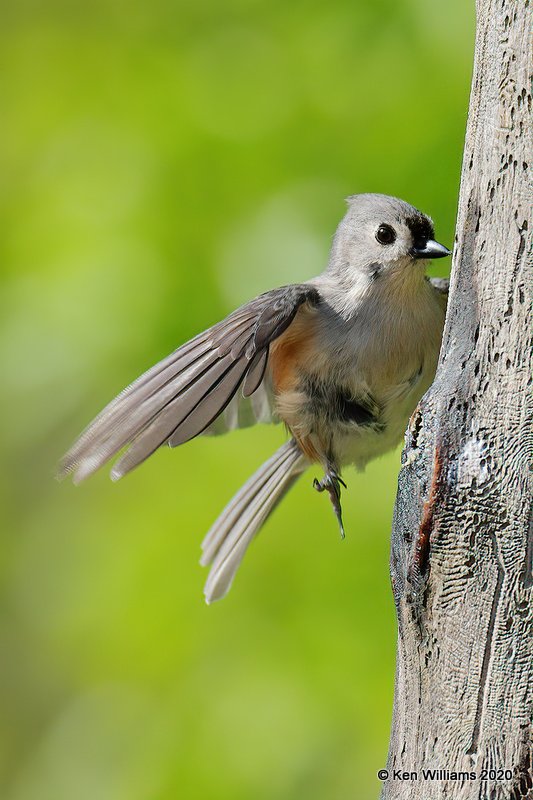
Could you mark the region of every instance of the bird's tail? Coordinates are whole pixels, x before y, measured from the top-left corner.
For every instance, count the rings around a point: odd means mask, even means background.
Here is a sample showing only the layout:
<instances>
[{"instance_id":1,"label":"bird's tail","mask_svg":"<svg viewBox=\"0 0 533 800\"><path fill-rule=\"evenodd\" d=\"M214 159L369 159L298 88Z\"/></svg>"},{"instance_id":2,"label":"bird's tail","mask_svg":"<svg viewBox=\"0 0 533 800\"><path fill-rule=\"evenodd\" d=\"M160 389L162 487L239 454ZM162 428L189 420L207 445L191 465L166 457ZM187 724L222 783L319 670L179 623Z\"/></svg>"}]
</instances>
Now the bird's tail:
<instances>
[{"instance_id":1,"label":"bird's tail","mask_svg":"<svg viewBox=\"0 0 533 800\"><path fill-rule=\"evenodd\" d=\"M221 598L229 591L237 569L251 541L276 505L309 464L293 438L277 450L275 454L261 466L239 491L225 508L208 532L202 543L203 554L200 563L205 566L211 564L211 568L204 590L207 604Z\"/></svg>"}]
</instances>

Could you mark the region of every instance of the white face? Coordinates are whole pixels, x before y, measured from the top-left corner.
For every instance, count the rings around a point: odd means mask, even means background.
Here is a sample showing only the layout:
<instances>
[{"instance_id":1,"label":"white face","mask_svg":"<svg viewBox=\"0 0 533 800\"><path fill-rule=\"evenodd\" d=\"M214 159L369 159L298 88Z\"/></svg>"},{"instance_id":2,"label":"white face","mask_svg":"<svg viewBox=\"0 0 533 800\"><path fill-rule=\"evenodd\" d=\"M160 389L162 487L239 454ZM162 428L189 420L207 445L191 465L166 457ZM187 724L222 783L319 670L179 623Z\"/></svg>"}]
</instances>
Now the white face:
<instances>
[{"instance_id":1,"label":"white face","mask_svg":"<svg viewBox=\"0 0 533 800\"><path fill-rule=\"evenodd\" d=\"M381 195L358 195L349 199L350 207L339 227L335 238L330 265L344 271L348 267L350 272L371 272L374 276L381 272L410 269L414 266L423 268L428 259L441 257L450 254L446 248L434 241L433 225L431 219L412 206L398 199Z\"/></svg>"},{"instance_id":2,"label":"white face","mask_svg":"<svg viewBox=\"0 0 533 800\"><path fill-rule=\"evenodd\" d=\"M353 244L359 247L365 254L368 259L379 264L384 268L398 266L404 266L408 263L420 262L423 257L421 253L427 246L428 241L433 241L433 230L430 220L422 215L408 217L404 215L378 212L375 218L362 220L362 224L359 230L353 237Z\"/></svg>"}]
</instances>

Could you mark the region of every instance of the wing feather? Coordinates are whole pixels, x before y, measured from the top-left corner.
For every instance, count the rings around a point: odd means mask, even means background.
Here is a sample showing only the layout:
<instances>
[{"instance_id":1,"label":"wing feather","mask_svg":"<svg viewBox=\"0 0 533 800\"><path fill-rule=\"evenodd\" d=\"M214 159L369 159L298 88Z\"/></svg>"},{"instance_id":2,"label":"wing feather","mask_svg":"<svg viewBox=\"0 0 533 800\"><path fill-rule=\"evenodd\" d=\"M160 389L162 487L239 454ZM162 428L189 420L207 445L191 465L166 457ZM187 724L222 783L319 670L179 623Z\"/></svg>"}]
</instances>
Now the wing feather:
<instances>
[{"instance_id":1,"label":"wing feather","mask_svg":"<svg viewBox=\"0 0 533 800\"><path fill-rule=\"evenodd\" d=\"M86 446L77 456L72 468L67 471L75 470L74 481L78 483L87 478L142 432L150 422L162 414L174 400L199 380L212 366L217 364L217 356L213 351L209 350L200 357L179 371L175 377L160 386L158 390L136 405L117 414L112 424L101 428L96 425Z\"/></svg>"},{"instance_id":2,"label":"wing feather","mask_svg":"<svg viewBox=\"0 0 533 800\"><path fill-rule=\"evenodd\" d=\"M242 394L244 398L248 398L257 390L263 379L267 365L269 352L268 346L255 356L250 365L243 383Z\"/></svg>"},{"instance_id":3,"label":"wing feather","mask_svg":"<svg viewBox=\"0 0 533 800\"><path fill-rule=\"evenodd\" d=\"M247 369L247 363L242 359L232 366L216 385L209 389L195 408L176 428L169 440L169 446L175 447L186 442L203 432L226 407L241 383Z\"/></svg>"},{"instance_id":4,"label":"wing feather","mask_svg":"<svg viewBox=\"0 0 533 800\"><path fill-rule=\"evenodd\" d=\"M309 285L303 284L283 287L264 294L238 309L226 319L186 343L146 372L110 402L86 429L65 456L60 466L60 477L72 472L76 483L82 481L118 453L125 446L130 445L111 473L116 480L142 462L165 442L175 447L203 432L216 431L218 420L227 408L231 419L239 420L240 412L237 392L241 386L244 404L248 404L247 419L269 418L268 392L263 390L270 343L288 327L303 303L316 304L319 300L318 291Z\"/></svg>"},{"instance_id":5,"label":"wing feather","mask_svg":"<svg viewBox=\"0 0 533 800\"><path fill-rule=\"evenodd\" d=\"M214 363L211 367L184 392L179 395L166 405L162 411L155 416L150 424L142 431L112 470L112 477L115 481L144 461L164 443L168 441L171 446L176 446L198 434L205 428L227 403L242 379L247 366L233 360L229 354ZM207 420L203 420L207 411Z\"/></svg>"},{"instance_id":6,"label":"wing feather","mask_svg":"<svg viewBox=\"0 0 533 800\"><path fill-rule=\"evenodd\" d=\"M249 311L245 313L240 309L225 321L203 332L177 349L144 373L110 402L85 430L64 458L65 470L70 471L68 462L80 455L84 448L90 441L97 430L100 436L110 427L114 426L134 407L166 386L168 381L174 378L216 346L221 346L224 355L224 347L230 350L238 334L244 328L248 328L251 321L255 319L255 315Z\"/></svg>"},{"instance_id":7,"label":"wing feather","mask_svg":"<svg viewBox=\"0 0 533 800\"><path fill-rule=\"evenodd\" d=\"M75 482L79 482L92 474L141 431L153 415L202 374L205 369L218 358L217 348L213 349L213 332L208 331L188 343L141 376L108 405L87 428L62 460L60 475L75 471ZM247 331L247 341L249 336L250 316L239 320L224 331L224 339L220 334L217 338L229 349L244 327L248 326Z\"/></svg>"}]
</instances>

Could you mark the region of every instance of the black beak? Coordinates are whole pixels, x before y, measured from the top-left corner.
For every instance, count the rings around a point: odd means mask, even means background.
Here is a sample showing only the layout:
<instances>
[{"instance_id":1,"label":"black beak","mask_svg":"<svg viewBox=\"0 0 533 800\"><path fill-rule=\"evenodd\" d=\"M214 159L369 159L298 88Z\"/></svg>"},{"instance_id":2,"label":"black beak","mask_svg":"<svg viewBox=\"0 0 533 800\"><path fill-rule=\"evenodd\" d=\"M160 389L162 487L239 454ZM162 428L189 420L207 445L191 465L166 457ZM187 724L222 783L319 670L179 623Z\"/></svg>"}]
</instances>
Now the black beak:
<instances>
[{"instance_id":1,"label":"black beak","mask_svg":"<svg viewBox=\"0 0 533 800\"><path fill-rule=\"evenodd\" d=\"M451 255L451 251L441 244L434 240L428 240L420 246L415 246L412 250L413 257L416 259L431 259L440 258Z\"/></svg>"}]
</instances>

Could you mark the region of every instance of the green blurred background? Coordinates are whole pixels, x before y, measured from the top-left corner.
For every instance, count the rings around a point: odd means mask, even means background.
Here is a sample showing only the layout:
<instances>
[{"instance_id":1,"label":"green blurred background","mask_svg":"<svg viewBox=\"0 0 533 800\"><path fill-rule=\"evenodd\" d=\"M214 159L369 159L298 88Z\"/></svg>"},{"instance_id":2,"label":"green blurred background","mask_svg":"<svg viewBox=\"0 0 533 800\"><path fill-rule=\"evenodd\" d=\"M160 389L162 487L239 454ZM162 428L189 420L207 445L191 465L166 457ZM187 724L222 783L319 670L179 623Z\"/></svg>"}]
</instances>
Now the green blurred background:
<instances>
[{"instance_id":1,"label":"green blurred background","mask_svg":"<svg viewBox=\"0 0 533 800\"><path fill-rule=\"evenodd\" d=\"M376 771L386 760L393 688L396 626L388 573L389 537L399 452L370 466L365 475L346 474L345 516L348 538L341 543L328 501L311 489L311 472L292 491L250 550L229 597L209 608L202 599L205 571L198 566L200 539L231 494L285 437L281 428L263 427L160 452L117 486L103 473L79 488L53 481L55 463L82 427L112 396L157 359L261 290L309 277L322 270L346 194L371 190L400 195L434 216L439 240L452 243L473 51L473 4L457 0L300 1L258 0L135 3L113 0L89 3L22 0L0 6L0 269L0 318L2 482L0 717L0 797L4 800L311 800L377 797Z\"/></svg>"}]
</instances>

